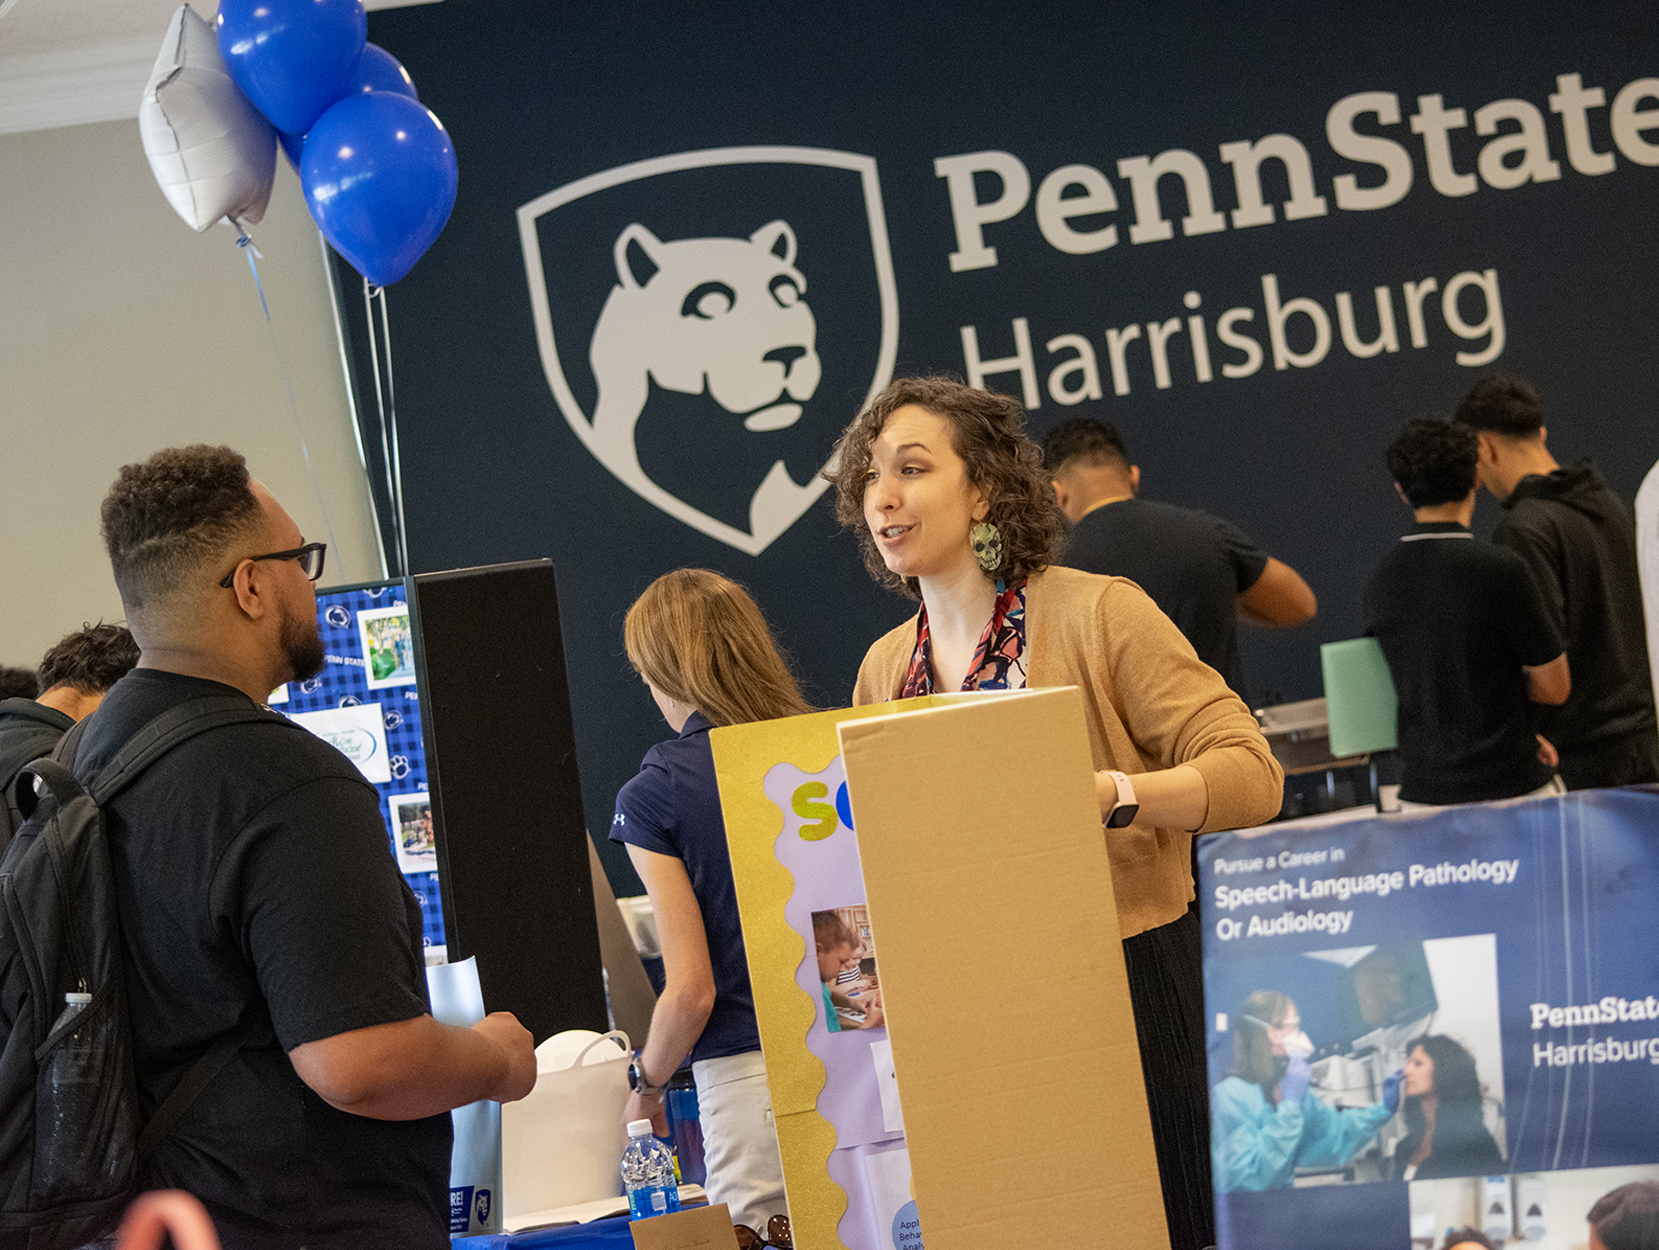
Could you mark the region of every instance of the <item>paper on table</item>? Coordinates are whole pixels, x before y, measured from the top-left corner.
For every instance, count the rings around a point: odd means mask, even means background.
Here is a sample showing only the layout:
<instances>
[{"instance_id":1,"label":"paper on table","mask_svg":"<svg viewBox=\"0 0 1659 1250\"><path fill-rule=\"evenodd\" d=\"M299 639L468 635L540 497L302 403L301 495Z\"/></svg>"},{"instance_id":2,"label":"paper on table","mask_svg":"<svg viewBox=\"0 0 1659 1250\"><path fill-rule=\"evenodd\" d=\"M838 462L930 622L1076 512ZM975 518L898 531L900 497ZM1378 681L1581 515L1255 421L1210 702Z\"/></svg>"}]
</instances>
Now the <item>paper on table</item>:
<instances>
[{"instance_id":1,"label":"paper on table","mask_svg":"<svg viewBox=\"0 0 1659 1250\"><path fill-rule=\"evenodd\" d=\"M501 1231L501 1205L498 1199L501 1190L502 1150L500 1103L484 1099L452 1110L454 1134L450 1175L450 1235L469 1236ZM475 958L427 967L426 972L433 1017L443 1024L467 1028L484 1018L485 1011Z\"/></svg>"}]
</instances>

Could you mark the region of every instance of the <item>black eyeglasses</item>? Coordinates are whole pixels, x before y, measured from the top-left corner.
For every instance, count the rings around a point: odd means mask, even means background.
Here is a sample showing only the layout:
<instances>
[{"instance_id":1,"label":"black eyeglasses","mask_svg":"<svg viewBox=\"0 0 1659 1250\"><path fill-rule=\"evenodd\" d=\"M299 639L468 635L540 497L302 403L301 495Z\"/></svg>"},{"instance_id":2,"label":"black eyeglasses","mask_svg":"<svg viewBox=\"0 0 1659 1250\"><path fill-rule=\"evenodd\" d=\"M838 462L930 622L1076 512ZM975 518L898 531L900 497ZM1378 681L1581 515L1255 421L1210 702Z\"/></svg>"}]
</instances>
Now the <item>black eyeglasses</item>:
<instances>
[{"instance_id":1,"label":"black eyeglasses","mask_svg":"<svg viewBox=\"0 0 1659 1250\"><path fill-rule=\"evenodd\" d=\"M327 543L314 542L294 549L242 558L251 561L271 560L276 559L298 561L309 581L316 582L320 577L324 566ZM219 584L223 588L231 588L234 583L235 572L243 561L239 560L236 567L226 574Z\"/></svg>"}]
</instances>

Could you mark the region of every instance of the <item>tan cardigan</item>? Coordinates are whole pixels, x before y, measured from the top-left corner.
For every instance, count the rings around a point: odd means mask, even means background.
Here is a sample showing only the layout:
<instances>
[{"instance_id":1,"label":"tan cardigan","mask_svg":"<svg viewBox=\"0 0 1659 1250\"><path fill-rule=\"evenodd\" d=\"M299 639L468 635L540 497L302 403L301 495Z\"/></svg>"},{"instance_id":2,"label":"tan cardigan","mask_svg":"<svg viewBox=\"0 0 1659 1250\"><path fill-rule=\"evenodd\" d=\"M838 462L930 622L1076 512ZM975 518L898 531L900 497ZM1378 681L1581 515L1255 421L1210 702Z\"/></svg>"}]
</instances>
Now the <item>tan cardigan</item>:
<instances>
[{"instance_id":1,"label":"tan cardigan","mask_svg":"<svg viewBox=\"0 0 1659 1250\"><path fill-rule=\"evenodd\" d=\"M1197 833L1248 827L1271 819L1281 807L1283 774L1249 710L1214 671L1199 660L1184 636L1133 581L1053 567L1030 578L1026 588L1027 685L1034 688L1074 685L1082 690L1094 767L1133 774L1189 764L1202 773L1208 792L1208 812ZM1179 918L1194 895L1190 866L1190 832L1136 825L1106 832L1121 934L1128 937ZM860 668L853 698L855 706L895 699L901 689L914 648L916 627L913 619L884 635L871 647Z\"/></svg>"}]
</instances>

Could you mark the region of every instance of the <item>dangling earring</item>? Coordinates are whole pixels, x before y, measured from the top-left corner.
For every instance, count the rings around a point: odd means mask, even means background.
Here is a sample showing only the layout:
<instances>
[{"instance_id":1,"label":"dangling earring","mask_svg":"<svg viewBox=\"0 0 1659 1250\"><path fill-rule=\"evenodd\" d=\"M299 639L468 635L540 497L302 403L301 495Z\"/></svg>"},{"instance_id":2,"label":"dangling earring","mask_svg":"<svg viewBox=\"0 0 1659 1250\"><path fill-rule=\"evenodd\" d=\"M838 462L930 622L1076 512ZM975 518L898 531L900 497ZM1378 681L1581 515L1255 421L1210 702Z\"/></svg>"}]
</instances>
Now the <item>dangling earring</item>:
<instances>
[{"instance_id":1,"label":"dangling earring","mask_svg":"<svg viewBox=\"0 0 1659 1250\"><path fill-rule=\"evenodd\" d=\"M1002 565L1002 541L1000 533L996 525L987 521L978 521L970 529L970 543L979 567L988 574L993 572Z\"/></svg>"}]
</instances>

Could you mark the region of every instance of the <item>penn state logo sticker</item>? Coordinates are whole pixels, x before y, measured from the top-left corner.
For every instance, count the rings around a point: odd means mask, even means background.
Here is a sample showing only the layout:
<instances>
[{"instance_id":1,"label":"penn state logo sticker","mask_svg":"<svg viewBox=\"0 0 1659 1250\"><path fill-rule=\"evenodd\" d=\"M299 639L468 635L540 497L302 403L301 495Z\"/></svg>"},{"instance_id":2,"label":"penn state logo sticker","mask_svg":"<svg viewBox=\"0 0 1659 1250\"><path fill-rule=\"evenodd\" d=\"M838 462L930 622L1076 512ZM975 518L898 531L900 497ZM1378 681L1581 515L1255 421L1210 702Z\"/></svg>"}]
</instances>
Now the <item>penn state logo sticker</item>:
<instances>
[{"instance_id":1,"label":"penn state logo sticker","mask_svg":"<svg viewBox=\"0 0 1659 1250\"><path fill-rule=\"evenodd\" d=\"M822 495L836 436L856 412L891 379L899 333L897 295L874 157L822 149L753 146L689 152L637 162L578 180L519 207L517 215L541 360L557 408L590 454L638 496L693 530L758 556Z\"/></svg>"}]
</instances>

